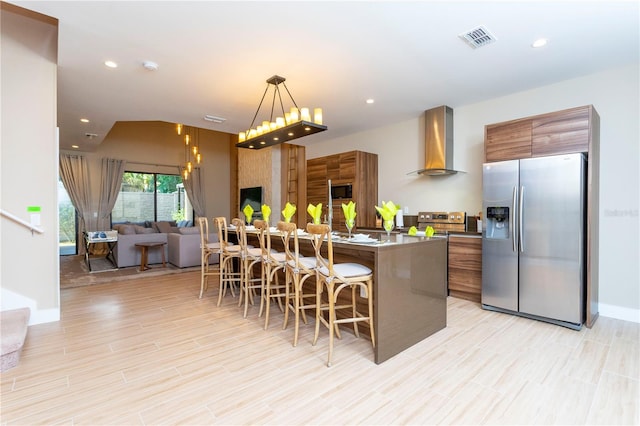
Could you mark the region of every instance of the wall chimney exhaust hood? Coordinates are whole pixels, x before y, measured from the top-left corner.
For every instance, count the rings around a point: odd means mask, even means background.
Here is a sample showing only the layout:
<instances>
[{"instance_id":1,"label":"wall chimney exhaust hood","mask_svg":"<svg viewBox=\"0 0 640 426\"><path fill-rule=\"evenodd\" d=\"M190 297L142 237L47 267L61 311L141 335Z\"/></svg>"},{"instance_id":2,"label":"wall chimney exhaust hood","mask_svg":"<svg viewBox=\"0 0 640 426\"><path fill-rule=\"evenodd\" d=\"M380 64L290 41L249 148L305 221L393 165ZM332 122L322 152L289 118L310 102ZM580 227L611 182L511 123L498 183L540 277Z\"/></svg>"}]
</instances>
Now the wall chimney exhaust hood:
<instances>
[{"instance_id":1,"label":"wall chimney exhaust hood","mask_svg":"<svg viewBox=\"0 0 640 426\"><path fill-rule=\"evenodd\" d=\"M443 175L448 175L458 173L453 167L453 109L447 106L441 106L425 111L425 167L410 174L430 175L432 176Z\"/></svg>"}]
</instances>

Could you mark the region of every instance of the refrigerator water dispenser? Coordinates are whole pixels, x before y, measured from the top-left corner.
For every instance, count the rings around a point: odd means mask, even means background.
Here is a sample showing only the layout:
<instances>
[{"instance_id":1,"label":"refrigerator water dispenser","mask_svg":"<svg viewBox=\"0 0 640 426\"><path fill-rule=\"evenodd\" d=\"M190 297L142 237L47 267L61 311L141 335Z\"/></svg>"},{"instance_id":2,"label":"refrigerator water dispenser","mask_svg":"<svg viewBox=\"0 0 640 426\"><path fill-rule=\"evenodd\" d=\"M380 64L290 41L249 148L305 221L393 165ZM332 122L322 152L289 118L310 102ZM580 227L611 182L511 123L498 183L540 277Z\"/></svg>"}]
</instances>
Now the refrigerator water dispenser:
<instances>
[{"instance_id":1,"label":"refrigerator water dispenser","mask_svg":"<svg viewBox=\"0 0 640 426\"><path fill-rule=\"evenodd\" d=\"M487 207L486 218L486 238L493 239L509 239L509 207Z\"/></svg>"}]
</instances>

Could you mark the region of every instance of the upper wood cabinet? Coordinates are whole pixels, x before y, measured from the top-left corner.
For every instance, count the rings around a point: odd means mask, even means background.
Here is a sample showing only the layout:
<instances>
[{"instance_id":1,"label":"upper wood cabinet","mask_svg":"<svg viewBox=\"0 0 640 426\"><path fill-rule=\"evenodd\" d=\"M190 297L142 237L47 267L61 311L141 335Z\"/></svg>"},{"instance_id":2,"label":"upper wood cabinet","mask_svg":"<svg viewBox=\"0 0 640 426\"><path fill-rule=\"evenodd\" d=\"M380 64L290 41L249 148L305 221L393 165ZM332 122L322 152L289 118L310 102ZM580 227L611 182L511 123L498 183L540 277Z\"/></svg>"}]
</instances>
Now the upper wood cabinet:
<instances>
[{"instance_id":1,"label":"upper wood cabinet","mask_svg":"<svg viewBox=\"0 0 640 426\"><path fill-rule=\"evenodd\" d=\"M493 124L485 126L485 161L490 162L570 153L589 152L590 124L593 111L593 107L589 105L506 122Z\"/></svg>"},{"instance_id":2,"label":"upper wood cabinet","mask_svg":"<svg viewBox=\"0 0 640 426\"><path fill-rule=\"evenodd\" d=\"M333 200L333 216L332 229L346 231L341 205L353 200L356 204L356 227L375 228L375 207L377 203L378 183L378 159L376 154L359 151L352 151L343 153L322 157L307 160L307 202L313 204L322 203L325 208L325 215L328 204L328 179L335 185L352 184L352 199L339 199ZM311 219L307 214L305 221ZM306 213L306 204L303 209Z\"/></svg>"},{"instance_id":3,"label":"upper wood cabinet","mask_svg":"<svg viewBox=\"0 0 640 426\"><path fill-rule=\"evenodd\" d=\"M540 116L532 119L532 157L571 153L588 152L589 148L589 129L590 117L592 106L585 106Z\"/></svg>"},{"instance_id":4,"label":"upper wood cabinet","mask_svg":"<svg viewBox=\"0 0 640 426\"><path fill-rule=\"evenodd\" d=\"M490 125L485 127L485 160L489 162L531 157L532 149L532 129L531 120L518 120L510 122Z\"/></svg>"}]
</instances>

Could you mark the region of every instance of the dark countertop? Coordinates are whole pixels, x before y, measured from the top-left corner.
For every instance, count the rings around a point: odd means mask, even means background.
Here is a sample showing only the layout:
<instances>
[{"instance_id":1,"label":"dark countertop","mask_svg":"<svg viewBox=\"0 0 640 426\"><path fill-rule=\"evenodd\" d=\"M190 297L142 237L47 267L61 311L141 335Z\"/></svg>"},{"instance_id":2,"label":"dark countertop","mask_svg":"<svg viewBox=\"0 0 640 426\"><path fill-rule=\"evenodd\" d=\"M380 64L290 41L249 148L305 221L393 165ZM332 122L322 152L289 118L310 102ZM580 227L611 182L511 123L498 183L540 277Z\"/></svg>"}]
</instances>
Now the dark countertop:
<instances>
[{"instance_id":1,"label":"dark countertop","mask_svg":"<svg viewBox=\"0 0 640 426\"><path fill-rule=\"evenodd\" d=\"M468 231L448 231L445 233L437 233L433 236L438 237L444 237L448 235L453 235L469 237L473 237L482 238L482 232ZM353 233L378 233L387 234L383 229L375 228L359 228ZM390 234L402 234L407 235L409 228L405 227L401 229L394 229Z\"/></svg>"},{"instance_id":2,"label":"dark countertop","mask_svg":"<svg viewBox=\"0 0 640 426\"><path fill-rule=\"evenodd\" d=\"M448 235L455 236L460 236L474 238L482 238L482 233L477 232L463 231L448 231Z\"/></svg>"}]
</instances>

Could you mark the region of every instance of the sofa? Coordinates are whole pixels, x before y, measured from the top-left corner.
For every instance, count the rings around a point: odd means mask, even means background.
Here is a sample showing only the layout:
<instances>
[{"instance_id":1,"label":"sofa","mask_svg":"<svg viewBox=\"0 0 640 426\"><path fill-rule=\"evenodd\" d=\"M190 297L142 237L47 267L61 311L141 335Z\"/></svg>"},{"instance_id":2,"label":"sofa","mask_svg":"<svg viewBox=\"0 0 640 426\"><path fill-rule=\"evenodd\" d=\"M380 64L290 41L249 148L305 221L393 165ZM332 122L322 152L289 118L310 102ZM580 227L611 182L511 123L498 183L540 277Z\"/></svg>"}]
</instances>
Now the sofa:
<instances>
[{"instance_id":1,"label":"sofa","mask_svg":"<svg viewBox=\"0 0 640 426\"><path fill-rule=\"evenodd\" d=\"M201 257L199 228L191 226L178 227L175 222L148 222L144 223L122 223L113 225L114 230L118 230L118 242L114 249L114 256L118 268L139 266L141 261L141 250L135 246L136 243L145 242L163 242L168 243L162 248L165 252L165 260L174 265L181 268L200 265ZM148 264L158 264L162 262L162 252L156 249L148 250ZM210 242L217 241L217 234L210 234ZM210 263L218 263L217 256L210 258Z\"/></svg>"},{"instance_id":2,"label":"sofa","mask_svg":"<svg viewBox=\"0 0 640 426\"><path fill-rule=\"evenodd\" d=\"M168 261L175 266L181 268L196 266L201 265L201 251L200 246L201 240L199 228L195 227L189 228L181 228L179 233L171 233L167 234L168 248ZM214 264L219 262L218 254L209 256L209 264ZM217 242L218 238L217 233L211 233L209 236L209 242Z\"/></svg>"}]
</instances>

